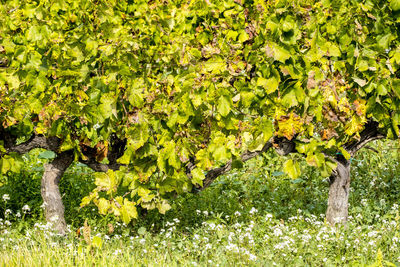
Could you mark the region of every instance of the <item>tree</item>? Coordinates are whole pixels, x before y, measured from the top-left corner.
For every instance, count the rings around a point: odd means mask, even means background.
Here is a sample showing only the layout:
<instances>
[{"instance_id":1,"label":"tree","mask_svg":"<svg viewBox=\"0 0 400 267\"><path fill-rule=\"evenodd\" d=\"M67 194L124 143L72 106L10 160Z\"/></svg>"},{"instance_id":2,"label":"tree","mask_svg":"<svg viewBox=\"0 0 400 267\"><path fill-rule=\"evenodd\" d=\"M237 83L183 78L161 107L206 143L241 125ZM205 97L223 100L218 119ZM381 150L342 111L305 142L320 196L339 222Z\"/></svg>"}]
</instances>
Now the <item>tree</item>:
<instances>
[{"instance_id":1,"label":"tree","mask_svg":"<svg viewBox=\"0 0 400 267\"><path fill-rule=\"evenodd\" d=\"M400 2L371 0L275 1L247 0L162 1L40 0L34 1L4 1L0 6L0 134L1 172L16 171L21 164L20 155L34 148L43 148L55 152L58 156L44 168L42 188L46 217L61 233L66 229L58 183L66 169L74 161L82 162L96 171L96 189L82 201L82 205L94 202L102 214L113 213L127 223L137 216L137 207L165 212L169 209L168 198L178 193L199 191L210 185L219 175L272 148L287 158L283 169L294 179L301 174L299 162L301 156L310 165L320 169L323 176L330 177L327 219L332 224L347 221L348 196L350 183L350 158L370 141L382 138L399 138L400 82L399 78L400 48L398 33L400 19Z\"/></svg>"}]
</instances>

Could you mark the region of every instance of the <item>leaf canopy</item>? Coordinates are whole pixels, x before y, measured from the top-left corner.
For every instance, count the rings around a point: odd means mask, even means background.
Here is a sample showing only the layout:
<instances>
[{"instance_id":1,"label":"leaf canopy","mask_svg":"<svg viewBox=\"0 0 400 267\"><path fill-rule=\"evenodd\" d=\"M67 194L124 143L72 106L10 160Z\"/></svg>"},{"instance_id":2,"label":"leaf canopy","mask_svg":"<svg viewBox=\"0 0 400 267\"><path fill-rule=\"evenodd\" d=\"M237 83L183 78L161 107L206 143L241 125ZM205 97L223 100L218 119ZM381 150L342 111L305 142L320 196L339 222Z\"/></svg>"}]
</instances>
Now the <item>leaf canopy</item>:
<instances>
[{"instance_id":1,"label":"leaf canopy","mask_svg":"<svg viewBox=\"0 0 400 267\"><path fill-rule=\"evenodd\" d=\"M389 138L398 138L400 115L400 77L399 1L358 0L290 1L283 0L267 1L226 0L200 1L51 0L23 1L10 0L0 3L0 128L24 142L34 135L59 138L61 144L55 152L73 150L77 160L88 160L94 152L96 161L106 163L113 160L107 156L115 140L124 140L125 144L117 162L123 165L118 171L111 170L96 177L97 189L82 202L95 201L102 213L111 212L122 217L126 223L137 216L136 205L164 212L170 208L166 200L170 194L191 191L194 186L201 185L208 171L240 157L245 151L259 151L272 137L285 138L296 143L296 151L305 155L308 163L329 173L335 165L325 155L334 155L343 150L345 145L358 140L367 123L373 121L379 123L379 130ZM0 169L5 172L16 168L17 155L5 153L6 139L0 137ZM300 170L298 163L288 159L284 168L292 178L298 177ZM119 186L130 193L120 195ZM190 165L195 165L191 175L187 175Z\"/></svg>"}]
</instances>

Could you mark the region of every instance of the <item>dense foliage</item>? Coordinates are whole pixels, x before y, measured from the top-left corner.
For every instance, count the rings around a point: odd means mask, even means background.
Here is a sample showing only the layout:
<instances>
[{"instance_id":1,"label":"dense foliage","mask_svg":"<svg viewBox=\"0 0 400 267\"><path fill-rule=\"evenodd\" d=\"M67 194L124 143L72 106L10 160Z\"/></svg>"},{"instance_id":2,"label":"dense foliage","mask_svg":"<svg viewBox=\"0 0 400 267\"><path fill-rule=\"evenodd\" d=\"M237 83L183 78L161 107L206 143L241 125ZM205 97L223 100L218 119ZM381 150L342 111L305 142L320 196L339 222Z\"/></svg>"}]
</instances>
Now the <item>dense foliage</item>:
<instances>
[{"instance_id":1,"label":"dense foliage","mask_svg":"<svg viewBox=\"0 0 400 267\"><path fill-rule=\"evenodd\" d=\"M347 160L365 143L363 132L372 129L375 135L397 138L399 134L400 86L399 74L400 58L399 26L400 4L398 0L386 1L373 0L275 1L247 0L163 1L42 0L38 1L2 1L0 7L0 134L1 172L19 171L21 159L18 152L25 152L20 146L42 147L60 154L73 151L74 159L103 172L96 174L96 188L83 202L83 206L94 200L102 214L113 213L127 223L137 216L136 205L148 209L156 208L163 213L171 207L166 200L170 196L203 187L207 177L216 167L242 167L243 161L273 146L282 154L295 153L305 157L308 164L319 168L323 176L329 176L336 167L338 153ZM293 178L297 178L301 171L297 155L293 154L282 167Z\"/></svg>"}]
</instances>

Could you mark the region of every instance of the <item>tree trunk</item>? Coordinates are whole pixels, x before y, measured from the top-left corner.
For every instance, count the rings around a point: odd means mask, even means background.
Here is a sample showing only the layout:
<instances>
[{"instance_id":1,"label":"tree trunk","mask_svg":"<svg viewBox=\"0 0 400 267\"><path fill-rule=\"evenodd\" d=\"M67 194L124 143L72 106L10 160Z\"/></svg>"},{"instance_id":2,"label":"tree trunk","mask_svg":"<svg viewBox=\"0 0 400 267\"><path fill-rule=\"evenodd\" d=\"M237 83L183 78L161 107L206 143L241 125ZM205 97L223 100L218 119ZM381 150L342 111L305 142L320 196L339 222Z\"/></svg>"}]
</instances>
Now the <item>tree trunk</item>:
<instances>
[{"instance_id":1,"label":"tree trunk","mask_svg":"<svg viewBox=\"0 0 400 267\"><path fill-rule=\"evenodd\" d=\"M332 173L330 177L330 183L328 205L326 216L327 221L332 225L337 224L335 223L344 224L347 222L348 216L348 203L350 184L350 162L344 159L338 160L337 168Z\"/></svg>"},{"instance_id":2,"label":"tree trunk","mask_svg":"<svg viewBox=\"0 0 400 267\"><path fill-rule=\"evenodd\" d=\"M41 193L44 203L44 209L46 220L51 223L54 230L61 234L65 234L66 230L66 224L64 216L64 208L58 184L63 175L65 171L73 161L73 157L72 153L68 152L63 152L56 157L51 163L45 164L44 168L44 172L41 183Z\"/></svg>"}]
</instances>

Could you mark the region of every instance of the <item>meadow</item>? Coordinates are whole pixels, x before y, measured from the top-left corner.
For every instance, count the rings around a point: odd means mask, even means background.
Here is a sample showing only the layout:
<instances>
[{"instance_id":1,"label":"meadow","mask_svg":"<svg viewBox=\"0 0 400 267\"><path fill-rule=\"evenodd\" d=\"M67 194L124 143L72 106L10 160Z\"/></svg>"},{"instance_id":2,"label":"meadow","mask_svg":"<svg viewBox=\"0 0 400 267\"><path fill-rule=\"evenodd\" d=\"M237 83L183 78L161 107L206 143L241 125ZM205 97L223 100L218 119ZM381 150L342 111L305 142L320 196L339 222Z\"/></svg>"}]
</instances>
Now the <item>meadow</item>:
<instances>
[{"instance_id":1,"label":"meadow","mask_svg":"<svg viewBox=\"0 0 400 267\"><path fill-rule=\"evenodd\" d=\"M126 226L110 215L100 217L94 205L79 209L80 200L93 189L93 175L85 166L78 164L68 170L61 183L67 221L70 232L66 237L53 233L45 223L41 210L40 181L43 165L48 159L48 154L38 151L25 155L26 166L20 174L9 174L0 178L0 266L400 266L400 172L398 142L377 142L372 145L375 151L364 149L352 161L349 219L347 225L332 227L325 221L328 191L328 179L321 177L318 171L303 164L301 177L293 180L281 171L284 159L280 159L272 152L246 163L244 169L236 169L221 177L209 188L197 194L186 194L171 200L173 209L162 215L154 211L143 211L139 219Z\"/></svg>"}]
</instances>

